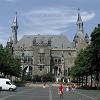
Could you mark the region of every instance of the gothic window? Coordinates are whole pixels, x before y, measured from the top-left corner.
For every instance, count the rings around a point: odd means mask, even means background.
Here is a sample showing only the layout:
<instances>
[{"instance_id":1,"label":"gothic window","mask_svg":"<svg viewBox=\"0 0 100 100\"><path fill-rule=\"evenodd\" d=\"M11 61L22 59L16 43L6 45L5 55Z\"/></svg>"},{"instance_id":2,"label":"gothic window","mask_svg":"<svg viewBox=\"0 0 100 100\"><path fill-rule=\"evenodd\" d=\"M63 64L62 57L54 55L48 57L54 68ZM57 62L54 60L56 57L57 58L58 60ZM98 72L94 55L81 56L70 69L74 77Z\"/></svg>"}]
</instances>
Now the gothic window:
<instances>
[{"instance_id":1,"label":"gothic window","mask_svg":"<svg viewBox=\"0 0 100 100\"><path fill-rule=\"evenodd\" d=\"M45 54L44 53L40 53L39 60L40 60L40 64L44 64L44 60Z\"/></svg>"},{"instance_id":2,"label":"gothic window","mask_svg":"<svg viewBox=\"0 0 100 100\"><path fill-rule=\"evenodd\" d=\"M57 64L57 59L55 59L55 64Z\"/></svg>"},{"instance_id":3,"label":"gothic window","mask_svg":"<svg viewBox=\"0 0 100 100\"><path fill-rule=\"evenodd\" d=\"M51 46L51 39L48 39L48 45Z\"/></svg>"},{"instance_id":4,"label":"gothic window","mask_svg":"<svg viewBox=\"0 0 100 100\"><path fill-rule=\"evenodd\" d=\"M61 59L59 57L58 62L58 64L61 64Z\"/></svg>"},{"instance_id":5,"label":"gothic window","mask_svg":"<svg viewBox=\"0 0 100 100\"><path fill-rule=\"evenodd\" d=\"M70 68L68 68L68 76L70 76Z\"/></svg>"},{"instance_id":6,"label":"gothic window","mask_svg":"<svg viewBox=\"0 0 100 100\"><path fill-rule=\"evenodd\" d=\"M41 65L39 69L40 69L41 72L42 70L42 66Z\"/></svg>"},{"instance_id":7,"label":"gothic window","mask_svg":"<svg viewBox=\"0 0 100 100\"><path fill-rule=\"evenodd\" d=\"M65 71L65 76L67 76L67 68Z\"/></svg>"},{"instance_id":8,"label":"gothic window","mask_svg":"<svg viewBox=\"0 0 100 100\"><path fill-rule=\"evenodd\" d=\"M25 55L24 59L24 63L28 62L27 61L27 57Z\"/></svg>"},{"instance_id":9,"label":"gothic window","mask_svg":"<svg viewBox=\"0 0 100 100\"><path fill-rule=\"evenodd\" d=\"M54 68L54 75L57 76L57 72L58 68L56 65Z\"/></svg>"},{"instance_id":10,"label":"gothic window","mask_svg":"<svg viewBox=\"0 0 100 100\"><path fill-rule=\"evenodd\" d=\"M67 52L69 53L67 54L71 56L71 52Z\"/></svg>"},{"instance_id":11,"label":"gothic window","mask_svg":"<svg viewBox=\"0 0 100 100\"><path fill-rule=\"evenodd\" d=\"M64 57L61 58L61 63L64 64Z\"/></svg>"},{"instance_id":12,"label":"gothic window","mask_svg":"<svg viewBox=\"0 0 100 100\"><path fill-rule=\"evenodd\" d=\"M31 57L31 65L33 63L33 59Z\"/></svg>"},{"instance_id":13,"label":"gothic window","mask_svg":"<svg viewBox=\"0 0 100 100\"><path fill-rule=\"evenodd\" d=\"M22 52L22 57L24 57L24 52Z\"/></svg>"},{"instance_id":14,"label":"gothic window","mask_svg":"<svg viewBox=\"0 0 100 100\"><path fill-rule=\"evenodd\" d=\"M61 73L61 69L59 67L59 73Z\"/></svg>"},{"instance_id":15,"label":"gothic window","mask_svg":"<svg viewBox=\"0 0 100 100\"><path fill-rule=\"evenodd\" d=\"M39 68L40 71L42 71L44 67L45 66L40 65Z\"/></svg>"},{"instance_id":16,"label":"gothic window","mask_svg":"<svg viewBox=\"0 0 100 100\"><path fill-rule=\"evenodd\" d=\"M29 66L29 75L32 75L32 68L33 67Z\"/></svg>"},{"instance_id":17,"label":"gothic window","mask_svg":"<svg viewBox=\"0 0 100 100\"><path fill-rule=\"evenodd\" d=\"M42 39L40 43L42 46L44 42Z\"/></svg>"},{"instance_id":18,"label":"gothic window","mask_svg":"<svg viewBox=\"0 0 100 100\"><path fill-rule=\"evenodd\" d=\"M36 36L33 40L33 45L37 44L36 43Z\"/></svg>"}]
</instances>

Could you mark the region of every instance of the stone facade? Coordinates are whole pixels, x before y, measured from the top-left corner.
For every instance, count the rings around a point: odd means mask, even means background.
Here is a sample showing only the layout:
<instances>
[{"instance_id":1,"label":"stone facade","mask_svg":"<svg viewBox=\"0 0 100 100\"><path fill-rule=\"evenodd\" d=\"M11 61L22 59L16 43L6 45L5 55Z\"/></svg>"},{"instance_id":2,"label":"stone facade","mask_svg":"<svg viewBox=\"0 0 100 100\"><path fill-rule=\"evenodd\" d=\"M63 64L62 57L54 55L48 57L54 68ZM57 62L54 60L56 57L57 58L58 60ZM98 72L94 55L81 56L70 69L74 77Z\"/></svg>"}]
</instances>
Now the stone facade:
<instances>
[{"instance_id":1,"label":"stone facade","mask_svg":"<svg viewBox=\"0 0 100 100\"><path fill-rule=\"evenodd\" d=\"M17 16L14 18L16 19L12 25L11 27L13 27L13 32L12 30L13 38L11 35L9 41L8 40L7 45L12 52L13 56L19 58L21 61L22 65L22 69L25 70L26 74L28 73L32 76L37 75L42 75L50 72L50 73L54 74L56 78L58 78L65 77L69 79L70 77L70 69L74 64L75 59L80 49L84 49L88 44L89 43L89 39L88 35L84 36L83 25L83 23L81 17L79 12L78 16L77 25L77 32L74 37L73 42L70 42L67 38L66 36L62 35L27 35L23 36L23 37L21 40L17 41L17 34L14 33L17 33L18 26L17 23ZM16 37L15 39L14 41L14 37Z\"/></svg>"}]
</instances>

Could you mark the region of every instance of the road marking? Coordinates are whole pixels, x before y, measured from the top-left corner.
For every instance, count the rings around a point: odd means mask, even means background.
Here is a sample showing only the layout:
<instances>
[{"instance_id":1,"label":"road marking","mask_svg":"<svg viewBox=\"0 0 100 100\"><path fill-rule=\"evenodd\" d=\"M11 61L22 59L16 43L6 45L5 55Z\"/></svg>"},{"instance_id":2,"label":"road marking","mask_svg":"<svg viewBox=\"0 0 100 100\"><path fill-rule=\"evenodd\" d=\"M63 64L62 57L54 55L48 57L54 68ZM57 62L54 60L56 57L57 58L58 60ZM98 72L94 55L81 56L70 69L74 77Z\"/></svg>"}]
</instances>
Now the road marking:
<instances>
[{"instance_id":1,"label":"road marking","mask_svg":"<svg viewBox=\"0 0 100 100\"><path fill-rule=\"evenodd\" d=\"M49 100L53 100L52 97L51 86L49 86Z\"/></svg>"},{"instance_id":2,"label":"road marking","mask_svg":"<svg viewBox=\"0 0 100 100\"><path fill-rule=\"evenodd\" d=\"M5 97L1 97L0 100L4 100L8 98L16 95L19 94L26 92L27 92L27 90L25 91L18 92L16 93Z\"/></svg>"},{"instance_id":3,"label":"road marking","mask_svg":"<svg viewBox=\"0 0 100 100\"><path fill-rule=\"evenodd\" d=\"M77 92L77 94L82 95L93 100L99 100L97 99L92 97L79 92Z\"/></svg>"}]
</instances>

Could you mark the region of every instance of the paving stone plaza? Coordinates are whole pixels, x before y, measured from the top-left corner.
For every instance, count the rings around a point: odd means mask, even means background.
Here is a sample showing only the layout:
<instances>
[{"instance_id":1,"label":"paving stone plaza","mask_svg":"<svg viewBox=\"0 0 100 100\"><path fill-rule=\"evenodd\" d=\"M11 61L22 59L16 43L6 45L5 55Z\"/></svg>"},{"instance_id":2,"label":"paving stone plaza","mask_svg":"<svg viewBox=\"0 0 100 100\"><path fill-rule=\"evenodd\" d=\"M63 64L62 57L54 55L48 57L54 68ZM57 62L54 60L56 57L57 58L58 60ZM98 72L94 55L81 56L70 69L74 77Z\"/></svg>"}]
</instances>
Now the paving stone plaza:
<instances>
[{"instance_id":1,"label":"paving stone plaza","mask_svg":"<svg viewBox=\"0 0 100 100\"><path fill-rule=\"evenodd\" d=\"M41 86L29 87L18 87L18 88L15 92L3 91L0 92L0 100L60 100L59 96L58 95L58 87L50 85L49 85L45 88L42 87L42 84ZM65 87L64 88L64 96L62 100L100 100L100 91L98 90L86 90L76 89L74 93L70 91L71 92L66 92Z\"/></svg>"}]
</instances>

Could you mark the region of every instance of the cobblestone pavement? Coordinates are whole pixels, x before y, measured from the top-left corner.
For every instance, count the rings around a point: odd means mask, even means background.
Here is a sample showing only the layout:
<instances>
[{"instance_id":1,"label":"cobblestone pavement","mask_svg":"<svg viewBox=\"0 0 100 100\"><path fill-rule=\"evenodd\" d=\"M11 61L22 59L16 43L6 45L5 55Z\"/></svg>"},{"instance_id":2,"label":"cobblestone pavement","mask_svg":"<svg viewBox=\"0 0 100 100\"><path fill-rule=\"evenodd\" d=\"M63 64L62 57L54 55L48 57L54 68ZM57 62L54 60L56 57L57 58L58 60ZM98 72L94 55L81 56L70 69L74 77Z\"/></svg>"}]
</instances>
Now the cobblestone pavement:
<instances>
[{"instance_id":1,"label":"cobblestone pavement","mask_svg":"<svg viewBox=\"0 0 100 100\"><path fill-rule=\"evenodd\" d=\"M57 90L58 90L57 87L55 87L51 85L49 86L48 86L45 88L41 87L43 86L39 87L22 87L18 88L16 92L2 91L0 93L0 100L60 100L59 95L58 97ZM64 88L64 98L61 100L100 100L100 91L94 90L83 90L79 89L74 92L75 93L71 92L66 92L65 90L65 86Z\"/></svg>"}]
</instances>

